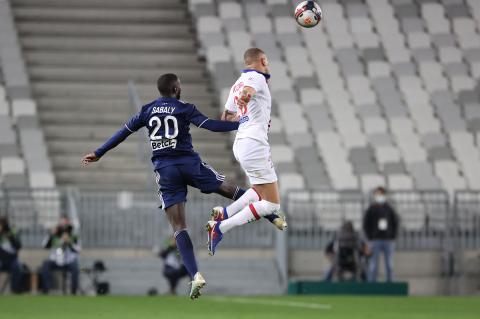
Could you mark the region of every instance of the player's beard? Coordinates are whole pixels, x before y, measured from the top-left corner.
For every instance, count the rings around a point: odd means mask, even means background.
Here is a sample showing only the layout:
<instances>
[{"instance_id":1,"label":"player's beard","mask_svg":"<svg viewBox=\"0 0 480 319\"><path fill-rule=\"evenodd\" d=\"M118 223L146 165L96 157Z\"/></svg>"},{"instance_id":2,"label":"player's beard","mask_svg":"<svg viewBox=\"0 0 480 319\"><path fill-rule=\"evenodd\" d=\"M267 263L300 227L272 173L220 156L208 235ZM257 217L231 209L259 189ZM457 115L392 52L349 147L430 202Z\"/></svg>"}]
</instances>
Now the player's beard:
<instances>
[{"instance_id":1,"label":"player's beard","mask_svg":"<svg viewBox=\"0 0 480 319\"><path fill-rule=\"evenodd\" d=\"M178 99L179 100L181 96L181 90L179 90L176 94L176 99Z\"/></svg>"}]
</instances>

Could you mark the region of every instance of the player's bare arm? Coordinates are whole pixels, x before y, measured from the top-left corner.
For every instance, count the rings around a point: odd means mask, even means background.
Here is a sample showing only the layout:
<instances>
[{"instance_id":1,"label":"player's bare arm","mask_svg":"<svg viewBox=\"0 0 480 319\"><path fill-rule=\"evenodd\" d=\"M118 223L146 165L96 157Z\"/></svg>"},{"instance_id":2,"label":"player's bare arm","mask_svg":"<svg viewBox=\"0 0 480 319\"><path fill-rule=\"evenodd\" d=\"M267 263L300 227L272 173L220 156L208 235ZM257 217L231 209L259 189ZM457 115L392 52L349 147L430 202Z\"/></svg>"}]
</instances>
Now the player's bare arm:
<instances>
[{"instance_id":1,"label":"player's bare arm","mask_svg":"<svg viewBox=\"0 0 480 319\"><path fill-rule=\"evenodd\" d=\"M236 112L233 112L228 110L224 110L223 114L222 112L221 120L224 121L231 121L233 122L238 120Z\"/></svg>"}]
</instances>

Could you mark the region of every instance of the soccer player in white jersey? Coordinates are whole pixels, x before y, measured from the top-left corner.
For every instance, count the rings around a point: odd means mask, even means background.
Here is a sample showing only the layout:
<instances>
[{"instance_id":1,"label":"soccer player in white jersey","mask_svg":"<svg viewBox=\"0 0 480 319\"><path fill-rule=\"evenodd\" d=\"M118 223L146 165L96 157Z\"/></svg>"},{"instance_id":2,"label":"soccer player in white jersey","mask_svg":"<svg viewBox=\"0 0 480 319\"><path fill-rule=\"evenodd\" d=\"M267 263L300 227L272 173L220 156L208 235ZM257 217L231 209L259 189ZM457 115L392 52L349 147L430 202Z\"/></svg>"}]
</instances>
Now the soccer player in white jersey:
<instances>
[{"instance_id":1,"label":"soccer player in white jersey","mask_svg":"<svg viewBox=\"0 0 480 319\"><path fill-rule=\"evenodd\" d=\"M244 55L245 68L241 75L232 87L221 119L239 121L240 125L238 129L233 147L235 157L242 167L248 177L252 187L245 192L237 201L226 207L215 207L212 212L213 220L208 222L207 226L208 238L208 250L212 256L215 252L216 247L225 233L237 226L243 225L265 217L282 230L286 228L287 224L279 212L280 208L280 199L277 182L277 177L271 157L270 147L268 141L268 133L270 125L271 97L268 82L270 77L267 56L260 48L249 48Z\"/></svg>"}]
</instances>

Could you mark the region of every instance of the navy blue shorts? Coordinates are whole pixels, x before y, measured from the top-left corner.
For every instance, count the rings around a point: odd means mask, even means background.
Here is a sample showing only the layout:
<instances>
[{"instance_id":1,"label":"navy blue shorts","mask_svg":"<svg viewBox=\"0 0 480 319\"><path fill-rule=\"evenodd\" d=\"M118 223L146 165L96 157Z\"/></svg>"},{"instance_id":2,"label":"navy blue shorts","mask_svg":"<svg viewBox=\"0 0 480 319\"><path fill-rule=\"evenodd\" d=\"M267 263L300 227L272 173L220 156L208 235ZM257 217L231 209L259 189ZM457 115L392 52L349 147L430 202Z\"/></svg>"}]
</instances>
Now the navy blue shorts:
<instances>
[{"instance_id":1,"label":"navy blue shorts","mask_svg":"<svg viewBox=\"0 0 480 319\"><path fill-rule=\"evenodd\" d=\"M197 188L203 193L211 193L217 191L218 189L225 179L225 176L217 172L209 165L199 160L188 164L180 164L168 166L155 170L157 183L159 188L158 194L162 204L161 208L165 209L177 203L186 202L187 190L187 185Z\"/></svg>"}]
</instances>

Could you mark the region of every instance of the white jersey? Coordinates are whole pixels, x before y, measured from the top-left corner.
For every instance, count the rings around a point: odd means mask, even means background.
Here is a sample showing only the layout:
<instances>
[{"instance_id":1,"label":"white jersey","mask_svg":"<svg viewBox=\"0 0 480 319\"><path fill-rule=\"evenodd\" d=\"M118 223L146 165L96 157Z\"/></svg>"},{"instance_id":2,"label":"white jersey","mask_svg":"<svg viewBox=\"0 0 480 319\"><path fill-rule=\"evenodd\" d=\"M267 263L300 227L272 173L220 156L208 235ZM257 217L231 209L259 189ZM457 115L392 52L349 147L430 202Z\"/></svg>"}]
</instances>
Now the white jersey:
<instances>
[{"instance_id":1,"label":"white jersey","mask_svg":"<svg viewBox=\"0 0 480 319\"><path fill-rule=\"evenodd\" d=\"M271 102L271 97L266 78L263 74L254 70L244 70L242 74L232 87L229 96L225 105L225 109L238 114L240 124L236 136L236 140L244 138L251 138L260 141L263 145L268 145L268 132L270 124ZM239 108L236 102L244 86L252 87L256 92L254 96L245 108Z\"/></svg>"}]
</instances>

